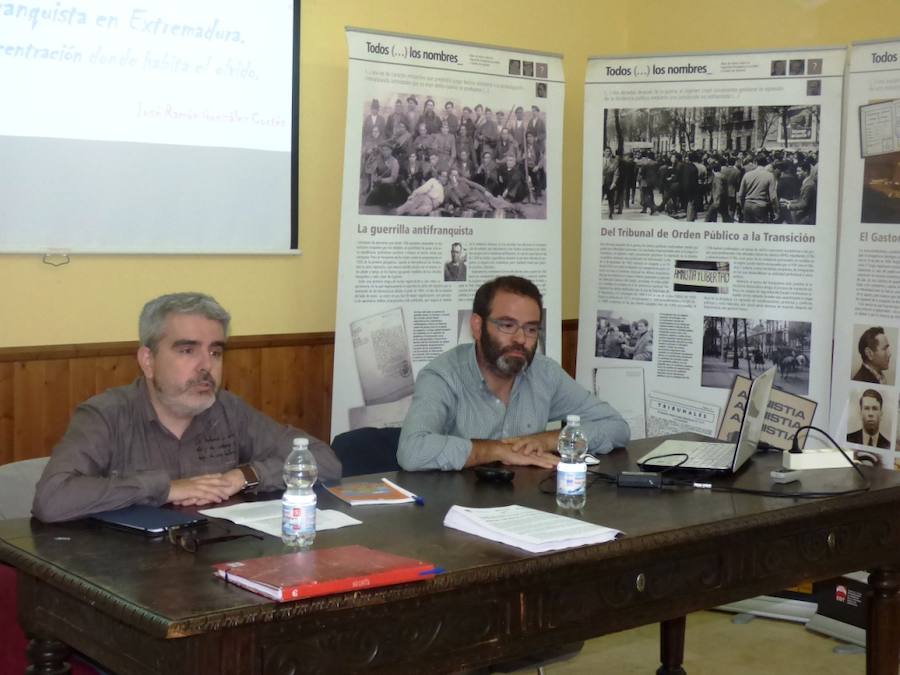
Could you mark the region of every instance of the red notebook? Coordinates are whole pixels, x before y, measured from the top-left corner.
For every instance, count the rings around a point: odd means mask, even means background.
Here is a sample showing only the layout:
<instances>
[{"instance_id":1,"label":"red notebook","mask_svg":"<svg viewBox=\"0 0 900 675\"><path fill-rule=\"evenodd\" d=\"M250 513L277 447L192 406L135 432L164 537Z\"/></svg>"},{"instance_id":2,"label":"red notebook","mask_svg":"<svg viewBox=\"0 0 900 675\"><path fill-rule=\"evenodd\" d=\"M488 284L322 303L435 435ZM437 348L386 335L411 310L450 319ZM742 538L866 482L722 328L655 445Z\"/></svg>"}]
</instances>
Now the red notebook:
<instances>
[{"instance_id":1,"label":"red notebook","mask_svg":"<svg viewBox=\"0 0 900 675\"><path fill-rule=\"evenodd\" d=\"M244 588L278 601L288 601L376 587L425 580L439 571L433 564L371 549L360 545L347 546L306 551L217 564L213 566L217 576Z\"/></svg>"}]
</instances>

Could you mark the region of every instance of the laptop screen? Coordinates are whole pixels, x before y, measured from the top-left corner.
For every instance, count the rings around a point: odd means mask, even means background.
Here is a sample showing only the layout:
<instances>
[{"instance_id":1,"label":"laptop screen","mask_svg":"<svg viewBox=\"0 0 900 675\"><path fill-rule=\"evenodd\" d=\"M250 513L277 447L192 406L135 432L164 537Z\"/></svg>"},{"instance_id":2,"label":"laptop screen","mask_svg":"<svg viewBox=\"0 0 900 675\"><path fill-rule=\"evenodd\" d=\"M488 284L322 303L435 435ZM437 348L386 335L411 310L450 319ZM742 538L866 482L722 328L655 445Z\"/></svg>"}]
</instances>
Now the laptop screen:
<instances>
[{"instance_id":1,"label":"laptop screen","mask_svg":"<svg viewBox=\"0 0 900 675\"><path fill-rule=\"evenodd\" d=\"M775 376L775 368L773 367L761 374L752 382L743 419L732 470L736 472L757 450L757 446L761 436L762 428Z\"/></svg>"}]
</instances>

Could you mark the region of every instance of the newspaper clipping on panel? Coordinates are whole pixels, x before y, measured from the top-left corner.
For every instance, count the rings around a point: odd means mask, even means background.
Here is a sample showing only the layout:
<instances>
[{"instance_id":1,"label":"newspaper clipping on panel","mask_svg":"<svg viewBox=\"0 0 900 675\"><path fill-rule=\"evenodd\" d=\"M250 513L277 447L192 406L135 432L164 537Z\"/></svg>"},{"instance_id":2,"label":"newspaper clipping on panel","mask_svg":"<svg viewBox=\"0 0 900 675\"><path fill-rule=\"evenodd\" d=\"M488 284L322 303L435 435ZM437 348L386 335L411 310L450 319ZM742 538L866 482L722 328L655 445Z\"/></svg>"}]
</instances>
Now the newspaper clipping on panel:
<instances>
[{"instance_id":1,"label":"newspaper clipping on panel","mask_svg":"<svg viewBox=\"0 0 900 675\"><path fill-rule=\"evenodd\" d=\"M687 430L712 435L727 427L726 401L738 375L751 380L769 367L777 368L776 387L790 395L770 402L762 440L787 448L796 428L810 423L825 424L829 392L844 49L757 53L679 55L590 59L586 79L582 256L578 354L578 380L622 410L631 423L633 438Z\"/></svg>"},{"instance_id":2,"label":"newspaper clipping on panel","mask_svg":"<svg viewBox=\"0 0 900 675\"><path fill-rule=\"evenodd\" d=\"M544 294L544 325L555 328L544 333L540 349L554 358L560 359L560 255L562 126L564 91L561 57L417 37L348 29L349 74L335 346L332 434L366 426L397 426L404 420L419 369L446 350L472 340L469 325L473 296L479 285L499 275L514 274L532 279Z\"/></svg>"},{"instance_id":3,"label":"newspaper clipping on panel","mask_svg":"<svg viewBox=\"0 0 900 675\"><path fill-rule=\"evenodd\" d=\"M846 95L840 252L837 282L834 358L830 423L837 440L848 443L858 461L888 468L900 467L898 456L898 395L895 351L900 327L900 163L900 41L853 45L850 51Z\"/></svg>"}]
</instances>

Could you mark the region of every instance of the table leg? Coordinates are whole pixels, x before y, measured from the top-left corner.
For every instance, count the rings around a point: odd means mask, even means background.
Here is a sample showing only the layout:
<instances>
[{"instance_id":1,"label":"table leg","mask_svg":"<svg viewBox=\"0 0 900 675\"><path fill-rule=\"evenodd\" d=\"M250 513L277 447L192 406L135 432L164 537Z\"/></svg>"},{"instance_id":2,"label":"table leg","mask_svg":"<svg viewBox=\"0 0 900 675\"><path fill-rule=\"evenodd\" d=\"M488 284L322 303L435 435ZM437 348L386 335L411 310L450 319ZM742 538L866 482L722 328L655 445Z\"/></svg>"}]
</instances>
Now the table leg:
<instances>
[{"instance_id":1,"label":"table leg","mask_svg":"<svg viewBox=\"0 0 900 675\"><path fill-rule=\"evenodd\" d=\"M72 670L68 660L72 650L64 643L51 639L31 638L26 649L31 664L26 670L26 675L67 675Z\"/></svg>"},{"instance_id":2,"label":"table leg","mask_svg":"<svg viewBox=\"0 0 900 675\"><path fill-rule=\"evenodd\" d=\"M684 652L686 617L683 616L660 623L660 657L661 665L656 672L657 675L686 675L686 671L682 667Z\"/></svg>"},{"instance_id":3,"label":"table leg","mask_svg":"<svg viewBox=\"0 0 900 675\"><path fill-rule=\"evenodd\" d=\"M900 603L900 569L896 568L874 569L868 578L871 593L868 604L868 628L866 638L866 672L870 675L897 675L900 664Z\"/></svg>"}]
</instances>

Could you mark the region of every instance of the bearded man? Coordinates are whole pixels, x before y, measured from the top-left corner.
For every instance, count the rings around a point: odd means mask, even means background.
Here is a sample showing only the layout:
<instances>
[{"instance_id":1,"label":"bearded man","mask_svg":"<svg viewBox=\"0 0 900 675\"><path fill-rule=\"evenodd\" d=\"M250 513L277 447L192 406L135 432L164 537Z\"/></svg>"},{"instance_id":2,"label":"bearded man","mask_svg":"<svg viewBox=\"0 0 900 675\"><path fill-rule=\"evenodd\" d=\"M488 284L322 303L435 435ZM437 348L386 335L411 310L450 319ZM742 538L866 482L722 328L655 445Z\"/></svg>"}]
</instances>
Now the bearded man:
<instances>
[{"instance_id":1,"label":"bearded man","mask_svg":"<svg viewBox=\"0 0 900 675\"><path fill-rule=\"evenodd\" d=\"M530 465L550 469L560 461L555 452L559 431L546 431L547 424L574 414L580 415L591 453L606 453L627 443L631 434L627 423L609 404L599 401L575 381L554 361L537 352L541 334L543 306L541 293L531 281L518 276L503 276L483 284L475 294L470 325L474 343L462 344L434 359L418 374L413 399L402 429L398 450L398 463L406 470L452 470L499 461L508 465Z\"/></svg>"}]
</instances>

